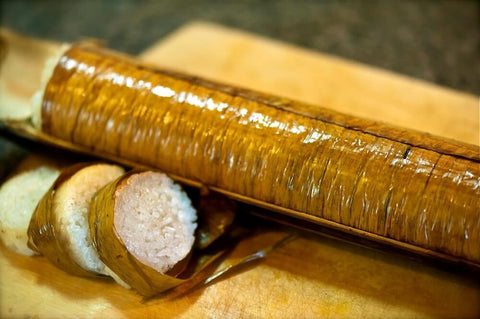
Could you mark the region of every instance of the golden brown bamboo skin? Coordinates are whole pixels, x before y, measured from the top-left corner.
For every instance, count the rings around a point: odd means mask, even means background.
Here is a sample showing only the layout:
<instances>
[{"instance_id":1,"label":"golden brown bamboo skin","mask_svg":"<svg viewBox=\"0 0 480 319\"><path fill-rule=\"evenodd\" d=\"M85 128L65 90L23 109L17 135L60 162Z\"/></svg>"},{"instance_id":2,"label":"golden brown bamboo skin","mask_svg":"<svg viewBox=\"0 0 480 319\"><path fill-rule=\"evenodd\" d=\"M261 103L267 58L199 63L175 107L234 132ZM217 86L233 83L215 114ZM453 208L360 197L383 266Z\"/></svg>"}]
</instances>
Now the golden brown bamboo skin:
<instances>
[{"instance_id":1,"label":"golden brown bamboo skin","mask_svg":"<svg viewBox=\"0 0 480 319\"><path fill-rule=\"evenodd\" d=\"M398 242L400 246L406 243L480 265L480 169L478 148L347 116L320 108L217 84L140 65L131 60L98 48L80 45L69 50L59 62L45 90L42 108L42 131L50 135L89 148L95 153L108 154L153 167L175 175L261 202L313 216Z\"/></svg>"}]
</instances>

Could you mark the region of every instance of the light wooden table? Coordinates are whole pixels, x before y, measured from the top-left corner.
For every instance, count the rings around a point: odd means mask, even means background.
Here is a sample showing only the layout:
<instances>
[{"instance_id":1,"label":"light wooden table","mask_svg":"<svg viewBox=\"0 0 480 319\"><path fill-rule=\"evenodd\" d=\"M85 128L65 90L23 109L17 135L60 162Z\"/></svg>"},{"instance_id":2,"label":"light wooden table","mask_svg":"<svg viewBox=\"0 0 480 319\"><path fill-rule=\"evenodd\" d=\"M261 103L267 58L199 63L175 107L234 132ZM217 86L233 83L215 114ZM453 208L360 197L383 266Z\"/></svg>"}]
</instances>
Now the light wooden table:
<instances>
[{"instance_id":1,"label":"light wooden table","mask_svg":"<svg viewBox=\"0 0 480 319\"><path fill-rule=\"evenodd\" d=\"M109 318L138 317L230 318L234 317L305 318L426 318L431 317L480 318L480 282L478 278L425 265L388 252L381 252L315 236L309 236L297 240L271 253L265 261L239 274L176 300L158 299L143 303L138 295L113 283L73 277L58 270L41 257L32 258L19 256L0 247L0 317L36 317L43 318L66 317L88 317ZM145 60L159 65L221 81L329 107L342 111L479 145L479 98L374 68L210 24L196 23L186 26L154 45L141 56ZM280 234L265 234L242 243L234 253L241 254L279 238Z\"/></svg>"}]
</instances>

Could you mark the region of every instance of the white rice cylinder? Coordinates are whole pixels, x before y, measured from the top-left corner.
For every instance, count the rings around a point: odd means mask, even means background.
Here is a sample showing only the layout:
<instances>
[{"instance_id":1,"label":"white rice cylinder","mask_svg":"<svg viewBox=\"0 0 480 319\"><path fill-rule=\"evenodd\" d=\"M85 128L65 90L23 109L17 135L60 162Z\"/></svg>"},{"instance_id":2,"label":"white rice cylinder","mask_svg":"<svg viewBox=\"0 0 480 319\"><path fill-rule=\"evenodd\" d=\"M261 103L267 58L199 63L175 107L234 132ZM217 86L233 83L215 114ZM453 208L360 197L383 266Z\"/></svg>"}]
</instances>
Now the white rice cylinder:
<instances>
[{"instance_id":1,"label":"white rice cylinder","mask_svg":"<svg viewBox=\"0 0 480 319\"><path fill-rule=\"evenodd\" d=\"M89 205L94 195L100 188L124 174L124 169L116 165L100 164L96 164L81 169L61 185L56 192L53 207L57 221L57 225L61 230L68 245L70 254L74 261L84 269L91 272L108 275L109 274L105 269L105 265L101 262L90 237L88 218Z\"/></svg>"},{"instance_id":2,"label":"white rice cylinder","mask_svg":"<svg viewBox=\"0 0 480 319\"><path fill-rule=\"evenodd\" d=\"M119 236L123 241L129 253L146 265L163 274L165 273L188 255L194 243L194 234L196 226L196 212L185 192L166 175L158 172L143 172L132 176L115 191L114 226Z\"/></svg>"},{"instance_id":3,"label":"white rice cylinder","mask_svg":"<svg viewBox=\"0 0 480 319\"><path fill-rule=\"evenodd\" d=\"M0 237L5 246L17 253L29 256L37 254L27 246L28 236L27 232L31 217L33 214L37 205L40 200L52 185L60 172L58 168L46 159L34 156L30 156L20 164L18 168L19 172L4 183L0 189Z\"/></svg>"}]
</instances>

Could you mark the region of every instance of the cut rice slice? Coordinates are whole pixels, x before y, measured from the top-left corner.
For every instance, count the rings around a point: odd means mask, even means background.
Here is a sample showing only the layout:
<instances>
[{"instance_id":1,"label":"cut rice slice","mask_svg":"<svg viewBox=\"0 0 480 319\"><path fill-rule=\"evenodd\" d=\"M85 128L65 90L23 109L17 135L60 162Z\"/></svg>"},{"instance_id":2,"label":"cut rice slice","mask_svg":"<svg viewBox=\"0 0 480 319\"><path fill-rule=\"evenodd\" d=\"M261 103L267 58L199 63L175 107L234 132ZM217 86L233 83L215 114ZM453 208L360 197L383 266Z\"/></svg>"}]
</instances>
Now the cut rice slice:
<instances>
[{"instance_id":1,"label":"cut rice slice","mask_svg":"<svg viewBox=\"0 0 480 319\"><path fill-rule=\"evenodd\" d=\"M29 230L30 244L58 267L68 272L76 275L87 276L98 274L108 275L108 271L100 260L90 237L88 221L88 212L91 199L100 188L124 174L124 169L116 165L102 164L89 165L85 164L77 164L65 170L59 177L51 189L44 197L37 208L30 224Z\"/></svg>"},{"instance_id":2,"label":"cut rice slice","mask_svg":"<svg viewBox=\"0 0 480 319\"><path fill-rule=\"evenodd\" d=\"M102 261L124 281L144 296L150 296L175 286L180 280L172 276L182 270L180 266L188 257L194 242L194 234L196 226L196 212L186 194L166 174L150 171L137 172L129 173L105 187L97 193L91 204L89 220L92 237L97 246L97 250Z\"/></svg>"},{"instance_id":3,"label":"cut rice slice","mask_svg":"<svg viewBox=\"0 0 480 319\"><path fill-rule=\"evenodd\" d=\"M196 215L187 195L181 191L180 187L164 174L151 172L132 175L116 192L114 226L129 252L140 261L161 273L165 273L188 254L194 241L194 235Z\"/></svg>"},{"instance_id":4,"label":"cut rice slice","mask_svg":"<svg viewBox=\"0 0 480 319\"><path fill-rule=\"evenodd\" d=\"M15 173L4 183L0 189L0 237L5 246L17 253L30 256L36 253L27 246L28 240L27 230L32 215L36 207L40 200L51 186L60 173L59 166L54 162L46 158L34 155L29 155L17 168Z\"/></svg>"}]
</instances>

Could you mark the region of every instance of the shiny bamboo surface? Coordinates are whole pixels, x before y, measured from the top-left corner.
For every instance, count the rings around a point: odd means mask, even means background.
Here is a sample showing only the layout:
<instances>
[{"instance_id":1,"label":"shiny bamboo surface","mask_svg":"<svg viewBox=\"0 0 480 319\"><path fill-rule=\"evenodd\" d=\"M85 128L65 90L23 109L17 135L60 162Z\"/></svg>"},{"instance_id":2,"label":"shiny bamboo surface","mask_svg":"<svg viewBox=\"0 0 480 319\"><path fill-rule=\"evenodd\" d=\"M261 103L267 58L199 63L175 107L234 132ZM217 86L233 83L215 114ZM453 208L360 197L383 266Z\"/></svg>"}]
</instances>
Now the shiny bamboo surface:
<instances>
[{"instance_id":1,"label":"shiny bamboo surface","mask_svg":"<svg viewBox=\"0 0 480 319\"><path fill-rule=\"evenodd\" d=\"M480 174L478 148L350 117L320 108L263 95L141 65L132 60L96 47L80 45L72 48L60 60L45 90L42 107L42 131L54 137L89 148L95 153L106 153L141 164L156 167L166 172L272 206L294 211L401 243L409 244L478 264L480 260Z\"/></svg>"}]
</instances>

